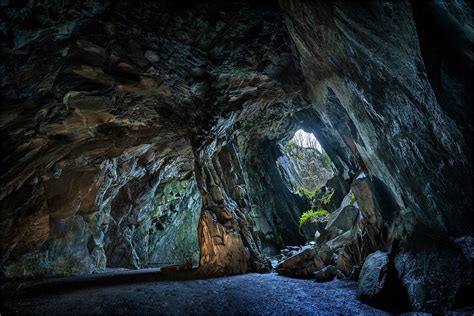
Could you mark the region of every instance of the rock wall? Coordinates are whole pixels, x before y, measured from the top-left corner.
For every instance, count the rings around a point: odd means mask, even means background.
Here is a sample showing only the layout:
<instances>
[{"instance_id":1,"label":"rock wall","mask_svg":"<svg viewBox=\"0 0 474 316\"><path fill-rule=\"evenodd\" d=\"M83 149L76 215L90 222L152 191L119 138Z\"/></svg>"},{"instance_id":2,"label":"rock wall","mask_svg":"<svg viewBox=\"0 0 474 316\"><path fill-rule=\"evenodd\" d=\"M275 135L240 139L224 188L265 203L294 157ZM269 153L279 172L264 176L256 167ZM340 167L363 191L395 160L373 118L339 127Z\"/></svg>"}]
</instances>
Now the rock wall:
<instances>
[{"instance_id":1,"label":"rock wall","mask_svg":"<svg viewBox=\"0 0 474 316\"><path fill-rule=\"evenodd\" d=\"M297 230L301 210L309 207L303 199L289 191L275 163L283 154L278 144L300 128L315 134L336 167L339 179L351 184L364 217L342 246L336 265L348 275L360 268L366 256L377 249L388 253L415 310L442 311L450 307L461 289L469 286L471 267L468 256L472 231L471 163L468 148L471 126L465 119L472 96L467 90L469 79L444 51L430 59L436 50L425 30L431 20L443 30L463 30L455 50L464 57L459 62L469 60L469 39L459 7L442 2L432 12L443 14L419 15L427 7L403 1L368 2L283 0L261 4L243 2L186 4L179 2L96 2L32 1L25 3L2 1L2 32L6 40L2 45L2 108L0 122L2 141L2 174L0 180L2 271L4 279L100 271L108 267L144 267L167 262L199 262L201 273L206 276L269 270L264 253L271 253L285 245L303 242ZM451 276L441 274L448 266L448 258L452 258ZM368 179L355 179L363 171Z\"/></svg>"},{"instance_id":2,"label":"rock wall","mask_svg":"<svg viewBox=\"0 0 474 316\"><path fill-rule=\"evenodd\" d=\"M431 247L440 239L449 241L439 251L456 257L461 262L468 261L451 240L472 233L471 167L465 141L458 125L443 111L429 82L421 55L411 5L407 2L372 2L364 4L342 1L312 2L280 1L288 15L287 23L291 37L296 45L311 99L325 125L334 127L332 132L341 137L363 170L380 183L375 185L392 196L399 211L389 214L390 209L383 207L375 212L381 214L373 218L374 232L366 231L362 233L379 239L368 252L390 248L394 238L402 240L397 260L405 263L397 265L398 273L409 293L413 308L433 310L447 309L463 282L451 282L466 273L470 274L470 268L462 269L457 263L452 275L441 276L438 272L444 265L443 260L427 262L429 255ZM330 117L335 107L342 114L342 125L337 117ZM419 241L415 237L421 230L427 238ZM360 244L352 252L356 255L362 249ZM430 279L437 274L435 283ZM381 215L382 222L376 218ZM368 241L361 244L371 245ZM366 205L366 209L374 209Z\"/></svg>"},{"instance_id":3,"label":"rock wall","mask_svg":"<svg viewBox=\"0 0 474 316\"><path fill-rule=\"evenodd\" d=\"M9 38L2 48L2 98L5 104L1 112L2 152L1 202L2 206L2 273L6 278L70 274L103 270L107 267L126 267L135 268L178 262L200 263L204 274L242 273L250 269L267 269L259 239L263 236L269 247L299 241L296 229L284 223L289 219L296 228L298 203L304 202L286 190L276 172L274 144L286 133L291 120L280 115L306 105L297 94L300 77L294 62L281 11L276 4L260 6L242 3L191 5L145 2L139 5L123 2L85 3L33 2L19 5L6 1L1 31Z\"/></svg>"}]
</instances>

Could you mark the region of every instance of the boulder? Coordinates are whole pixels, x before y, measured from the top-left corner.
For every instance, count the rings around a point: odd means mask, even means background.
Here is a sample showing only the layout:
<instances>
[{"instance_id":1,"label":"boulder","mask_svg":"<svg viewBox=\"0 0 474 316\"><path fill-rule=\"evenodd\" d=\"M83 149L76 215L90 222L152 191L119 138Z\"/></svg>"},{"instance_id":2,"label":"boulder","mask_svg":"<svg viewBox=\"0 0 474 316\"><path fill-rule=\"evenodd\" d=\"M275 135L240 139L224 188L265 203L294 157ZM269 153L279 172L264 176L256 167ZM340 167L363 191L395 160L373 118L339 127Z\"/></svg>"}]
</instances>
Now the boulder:
<instances>
[{"instance_id":1,"label":"boulder","mask_svg":"<svg viewBox=\"0 0 474 316\"><path fill-rule=\"evenodd\" d=\"M326 243L331 249L334 252L338 252L343 246L353 240L352 239L351 231L346 231L348 232L343 233L332 239Z\"/></svg>"},{"instance_id":2,"label":"boulder","mask_svg":"<svg viewBox=\"0 0 474 316\"><path fill-rule=\"evenodd\" d=\"M358 218L359 212L357 208L353 206L349 205L339 209L332 213L326 225L325 229L328 233L331 239L349 230L353 227L355 223Z\"/></svg>"},{"instance_id":3,"label":"boulder","mask_svg":"<svg viewBox=\"0 0 474 316\"><path fill-rule=\"evenodd\" d=\"M313 273L313 275L315 279L316 282L325 282L333 280L336 277L337 273L337 269L334 265L330 265L326 267Z\"/></svg>"},{"instance_id":4,"label":"boulder","mask_svg":"<svg viewBox=\"0 0 474 316\"><path fill-rule=\"evenodd\" d=\"M373 305L385 310L395 313L402 313L418 309L410 301L409 294L395 267L395 260L399 247L398 243L394 243L393 247L390 254L380 251L375 252L369 255L366 259L359 274L358 293L358 299L362 301ZM419 295L425 295L421 291ZM354 269L358 268L355 265Z\"/></svg>"},{"instance_id":5,"label":"boulder","mask_svg":"<svg viewBox=\"0 0 474 316\"><path fill-rule=\"evenodd\" d=\"M365 261L359 276L358 289L358 298L363 301L369 302L381 292L385 284L386 277L388 269L389 258L387 253L378 251L367 257Z\"/></svg>"},{"instance_id":6,"label":"boulder","mask_svg":"<svg viewBox=\"0 0 474 316\"><path fill-rule=\"evenodd\" d=\"M453 241L446 239L431 240L424 236L416 235L404 242L393 259L394 267L400 283L404 290L414 311L426 311L434 313L445 313L452 308L460 308L472 305L472 289L473 285L472 262L466 254L468 249L460 246L459 239ZM423 243L427 249L421 250L412 245ZM392 289L392 282L388 286ZM468 239L463 240L468 243Z\"/></svg>"},{"instance_id":7,"label":"boulder","mask_svg":"<svg viewBox=\"0 0 474 316\"><path fill-rule=\"evenodd\" d=\"M333 264L334 260L334 255L330 248L324 244L320 246L315 245L311 247L306 247L289 258L279 263L276 269L277 273L281 275L293 277L307 278L312 277L313 273L320 270L329 265Z\"/></svg>"},{"instance_id":8,"label":"boulder","mask_svg":"<svg viewBox=\"0 0 474 316\"><path fill-rule=\"evenodd\" d=\"M323 229L325 225L319 222L311 221L306 221L300 228L300 232L305 236L306 240L314 240L316 235L318 235L321 228L320 228L322 225Z\"/></svg>"}]
</instances>

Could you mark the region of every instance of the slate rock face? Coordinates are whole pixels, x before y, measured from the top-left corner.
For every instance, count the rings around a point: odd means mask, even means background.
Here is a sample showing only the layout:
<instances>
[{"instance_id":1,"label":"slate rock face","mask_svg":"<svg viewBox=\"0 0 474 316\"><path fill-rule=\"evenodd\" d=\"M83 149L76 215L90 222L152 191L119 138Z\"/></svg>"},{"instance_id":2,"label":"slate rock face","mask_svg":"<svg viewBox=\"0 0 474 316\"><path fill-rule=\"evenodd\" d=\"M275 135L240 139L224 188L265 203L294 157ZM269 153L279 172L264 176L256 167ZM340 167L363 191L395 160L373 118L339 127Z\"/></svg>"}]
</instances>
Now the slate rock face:
<instances>
[{"instance_id":1,"label":"slate rock face","mask_svg":"<svg viewBox=\"0 0 474 316\"><path fill-rule=\"evenodd\" d=\"M296 67L280 9L275 4L260 8L245 4L177 6L169 3L145 2L139 5L107 2L101 4L92 2L62 5L51 1L49 11L36 1L17 6L6 1L3 30L10 38L2 49L3 101L1 123L4 172L1 179L2 227L2 274L8 278L72 274L99 271L107 267L137 268L165 264L200 263L204 275L242 273L252 269L261 271L268 270L269 264L262 254L263 249L301 240L297 232L298 209L305 205L302 199L288 191L278 174L275 162L279 153L275 143L291 129L291 118L281 114L308 106L297 93L301 77Z\"/></svg>"},{"instance_id":2,"label":"slate rock face","mask_svg":"<svg viewBox=\"0 0 474 316\"><path fill-rule=\"evenodd\" d=\"M417 28L421 54L426 68L426 72L432 88L440 105L448 116L455 121L470 149L472 145L472 133L473 129L472 120L472 93L467 87L472 86L472 64L470 55L472 51L472 44L473 40L469 30L473 26L472 15L472 6L467 2L440 1L436 2L424 2L410 1Z\"/></svg>"},{"instance_id":3,"label":"slate rock face","mask_svg":"<svg viewBox=\"0 0 474 316\"><path fill-rule=\"evenodd\" d=\"M156 264L198 264L205 276L269 270L269 263L263 254L305 241L298 231L298 217L310 207L302 198L292 193L278 171L277 161L283 154L278 144L301 128L316 135L336 168L343 198L352 186L363 218L337 241L336 261L320 264L304 258L312 273L332 263L347 276L357 277L366 257L377 250L389 252L397 240L392 262L414 309L441 312L448 310L462 290L471 286L472 267L465 253L470 251L456 241L472 238L472 197L470 145L469 99L468 57L472 55L462 5L439 2L424 23L420 18L423 7L404 1L388 1L363 4L345 1L302 1L282 0L278 3L211 3L186 5L152 1L132 2L2 2L2 93L0 128L2 139L2 172L0 183L2 278L42 277L101 271L107 267L141 268ZM457 30L453 55L432 45L425 22L434 24L449 34ZM356 178L363 171L367 178ZM443 43L451 39L443 34Z\"/></svg>"},{"instance_id":4,"label":"slate rock face","mask_svg":"<svg viewBox=\"0 0 474 316\"><path fill-rule=\"evenodd\" d=\"M414 309L419 310L423 309L433 311L448 309L453 303L457 295L462 294L463 288L469 288L472 284L472 261L467 257L449 240L432 240L421 232L417 237L417 241L406 241L407 243L416 244L410 247L406 246L401 249L394 258L394 263L397 274L407 292L411 304Z\"/></svg>"},{"instance_id":5,"label":"slate rock face","mask_svg":"<svg viewBox=\"0 0 474 316\"><path fill-rule=\"evenodd\" d=\"M289 17L287 23L290 34L298 50L301 66L312 102L319 106L320 120L327 125L320 134L329 135L333 143L338 139L351 154L346 154L345 165L350 166L353 158L375 183L370 192L378 191L385 197L389 197L389 208L381 208L365 221L375 240L360 233L337 260L344 261L362 262L367 255L376 250L387 250L394 237L404 240L414 240L416 231L422 227L429 235L440 236L448 240L453 237L472 234L471 164L465 141L459 128L442 109L428 80L420 51L412 10L408 2L393 2L373 3L367 6L351 2L334 1L328 2L298 2L289 0L280 2ZM413 269L414 279L431 289L427 291L422 304L413 305L415 309L444 310L452 303L442 303L436 293L435 286L424 283L425 276L421 269ZM440 259L427 269L435 274L444 265ZM444 250L447 254L455 250L451 246ZM413 243L404 243L403 247L415 247ZM443 152L448 160L433 152ZM362 210L372 208L368 205L360 205ZM424 248L429 246L420 241L419 247ZM470 275L471 271L467 268L464 272ZM328 131L327 126L333 126L333 130ZM414 291L408 293L414 298Z\"/></svg>"},{"instance_id":6,"label":"slate rock face","mask_svg":"<svg viewBox=\"0 0 474 316\"><path fill-rule=\"evenodd\" d=\"M348 205L335 211L336 212L332 213L324 229L329 232L332 237L331 239L349 230L354 226L359 215L359 211L356 207Z\"/></svg>"}]
</instances>

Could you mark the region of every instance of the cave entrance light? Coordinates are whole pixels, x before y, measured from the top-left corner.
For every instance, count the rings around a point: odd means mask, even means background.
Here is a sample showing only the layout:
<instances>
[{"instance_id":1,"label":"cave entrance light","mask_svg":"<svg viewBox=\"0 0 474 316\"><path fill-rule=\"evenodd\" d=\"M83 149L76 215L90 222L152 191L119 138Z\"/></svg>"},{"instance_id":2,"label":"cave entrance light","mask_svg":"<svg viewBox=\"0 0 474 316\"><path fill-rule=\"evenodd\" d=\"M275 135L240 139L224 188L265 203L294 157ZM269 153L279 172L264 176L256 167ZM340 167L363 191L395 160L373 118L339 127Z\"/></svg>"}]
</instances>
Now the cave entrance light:
<instances>
[{"instance_id":1,"label":"cave entrance light","mask_svg":"<svg viewBox=\"0 0 474 316\"><path fill-rule=\"evenodd\" d=\"M299 146L305 148L310 148L317 149L320 153L324 153L321 145L317 139L314 135L315 134L305 132L303 129L298 129L295 133L292 139L290 140Z\"/></svg>"},{"instance_id":2,"label":"cave entrance light","mask_svg":"<svg viewBox=\"0 0 474 316\"><path fill-rule=\"evenodd\" d=\"M314 134L306 132L302 129L298 129L295 133L292 138L283 144L283 156L276 161L279 168L280 174L287 184L290 190L294 192L309 191L313 192L325 185L327 181L335 175L336 169L331 160L317 139Z\"/></svg>"}]
</instances>

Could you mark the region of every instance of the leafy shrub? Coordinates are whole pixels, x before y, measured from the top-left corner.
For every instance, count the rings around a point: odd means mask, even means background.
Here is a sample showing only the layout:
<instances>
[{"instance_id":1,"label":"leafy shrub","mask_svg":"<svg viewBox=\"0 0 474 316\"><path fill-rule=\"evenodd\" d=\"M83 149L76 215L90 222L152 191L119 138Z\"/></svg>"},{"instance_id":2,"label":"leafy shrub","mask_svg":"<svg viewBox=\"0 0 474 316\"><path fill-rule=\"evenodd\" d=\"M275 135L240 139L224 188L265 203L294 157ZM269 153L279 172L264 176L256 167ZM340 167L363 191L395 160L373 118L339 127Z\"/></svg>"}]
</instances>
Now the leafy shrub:
<instances>
[{"instance_id":1,"label":"leafy shrub","mask_svg":"<svg viewBox=\"0 0 474 316\"><path fill-rule=\"evenodd\" d=\"M330 214L329 212L323 209L319 209L315 211L313 210L309 210L303 213L300 218L299 221L299 227L301 228L305 223L309 221L314 222L328 218Z\"/></svg>"}]
</instances>

